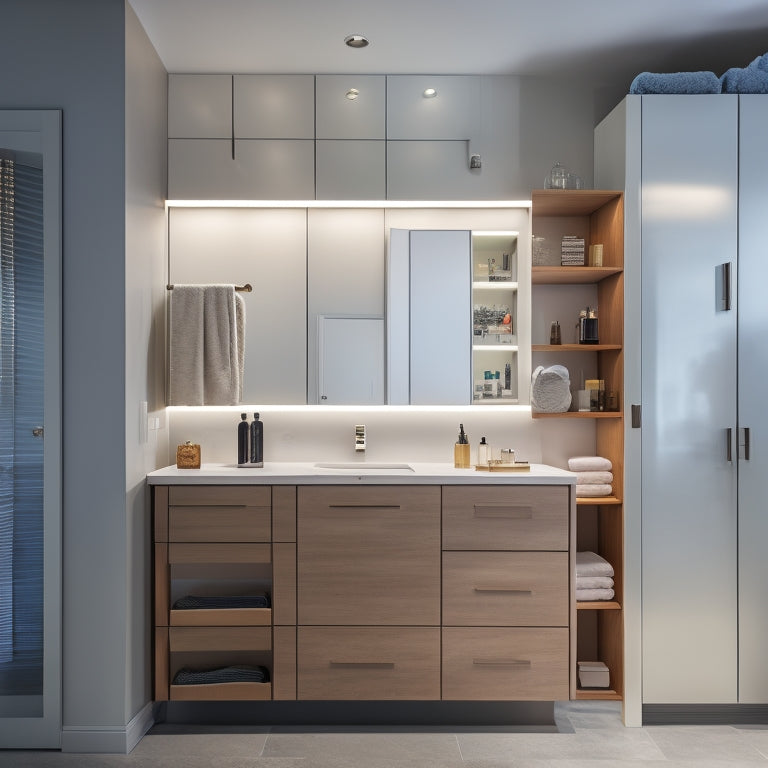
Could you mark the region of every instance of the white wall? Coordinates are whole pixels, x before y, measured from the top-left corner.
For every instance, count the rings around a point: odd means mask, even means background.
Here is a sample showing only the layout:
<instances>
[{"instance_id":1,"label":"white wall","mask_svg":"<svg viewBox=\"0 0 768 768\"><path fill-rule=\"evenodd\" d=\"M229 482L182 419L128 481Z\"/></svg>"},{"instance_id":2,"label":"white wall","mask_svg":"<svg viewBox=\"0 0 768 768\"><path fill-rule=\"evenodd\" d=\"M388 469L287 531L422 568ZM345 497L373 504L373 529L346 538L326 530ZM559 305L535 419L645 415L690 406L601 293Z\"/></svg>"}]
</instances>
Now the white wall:
<instances>
[{"instance_id":1,"label":"white wall","mask_svg":"<svg viewBox=\"0 0 768 768\"><path fill-rule=\"evenodd\" d=\"M130 721L151 698L151 516L145 474L165 462L168 444L164 408L164 376L166 272L165 250L166 222L164 203L166 189L167 73L131 7L126 3L125 144L126 207L125 212L125 352L126 554L127 579L126 718ZM160 418L162 429L151 429L141 415L141 402L147 402L149 419Z\"/></svg>"}]
</instances>

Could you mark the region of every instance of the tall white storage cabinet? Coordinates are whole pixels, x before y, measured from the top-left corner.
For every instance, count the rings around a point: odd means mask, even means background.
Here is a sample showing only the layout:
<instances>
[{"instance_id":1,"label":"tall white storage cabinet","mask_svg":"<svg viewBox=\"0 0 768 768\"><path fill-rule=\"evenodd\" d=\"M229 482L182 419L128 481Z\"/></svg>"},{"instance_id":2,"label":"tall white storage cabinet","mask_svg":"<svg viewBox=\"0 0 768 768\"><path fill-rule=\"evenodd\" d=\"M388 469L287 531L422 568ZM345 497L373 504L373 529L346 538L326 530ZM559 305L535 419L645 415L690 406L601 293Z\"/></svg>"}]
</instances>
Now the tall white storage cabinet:
<instances>
[{"instance_id":1,"label":"tall white storage cabinet","mask_svg":"<svg viewBox=\"0 0 768 768\"><path fill-rule=\"evenodd\" d=\"M768 531L760 479L768 470L768 461L760 449L768 428L762 400L768 365L764 334L768 312L762 289L766 277L762 226L768 204L768 152L763 138L768 130L768 98L730 95L676 96L630 96L596 129L596 185L620 185L626 188L627 346L640 346L641 356L626 355L626 406L642 405L642 427L628 425L626 437L626 535L625 610L628 614L627 683L628 722L694 721L698 718L744 719L745 705L768 703L768 611L764 598L768 575L764 547ZM633 629L642 631L642 647L633 640Z\"/></svg>"}]
</instances>

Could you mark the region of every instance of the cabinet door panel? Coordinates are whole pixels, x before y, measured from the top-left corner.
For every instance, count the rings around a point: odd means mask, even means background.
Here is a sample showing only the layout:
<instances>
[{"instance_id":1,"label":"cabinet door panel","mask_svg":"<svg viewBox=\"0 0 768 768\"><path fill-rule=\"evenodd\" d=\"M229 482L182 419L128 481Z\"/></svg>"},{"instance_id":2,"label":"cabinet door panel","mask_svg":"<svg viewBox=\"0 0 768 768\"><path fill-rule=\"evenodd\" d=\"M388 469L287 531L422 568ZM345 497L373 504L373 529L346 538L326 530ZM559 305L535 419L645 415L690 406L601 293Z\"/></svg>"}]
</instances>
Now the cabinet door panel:
<instances>
[{"instance_id":1,"label":"cabinet door panel","mask_svg":"<svg viewBox=\"0 0 768 768\"><path fill-rule=\"evenodd\" d=\"M169 199L235 200L240 199L314 199L314 142L307 140L235 140L235 158L232 157L232 141L223 139L169 139L168 181Z\"/></svg>"},{"instance_id":2,"label":"cabinet door panel","mask_svg":"<svg viewBox=\"0 0 768 768\"><path fill-rule=\"evenodd\" d=\"M234 102L234 137L244 139L314 139L314 75L235 75L233 84Z\"/></svg>"},{"instance_id":3,"label":"cabinet door panel","mask_svg":"<svg viewBox=\"0 0 768 768\"><path fill-rule=\"evenodd\" d=\"M324 140L316 142L316 183L318 200L384 200L386 196L386 146L384 141L362 140Z\"/></svg>"},{"instance_id":4,"label":"cabinet door panel","mask_svg":"<svg viewBox=\"0 0 768 768\"><path fill-rule=\"evenodd\" d=\"M232 75L170 74L168 80L168 138L181 138L232 139Z\"/></svg>"},{"instance_id":5,"label":"cabinet door panel","mask_svg":"<svg viewBox=\"0 0 768 768\"><path fill-rule=\"evenodd\" d=\"M561 700L569 698L569 647L568 630L564 628L512 628L508 629L447 627L443 629L442 668L443 700Z\"/></svg>"},{"instance_id":6,"label":"cabinet door panel","mask_svg":"<svg viewBox=\"0 0 768 768\"><path fill-rule=\"evenodd\" d=\"M644 96L642 104L642 387L643 409L642 445L643 653L643 700L648 703L727 703L737 699L737 622L736 463L727 458L726 429L736 427L736 311L716 309L716 265L727 261L736 266L737 221L738 127L737 96L720 95L715 99L704 96Z\"/></svg>"},{"instance_id":7,"label":"cabinet door panel","mask_svg":"<svg viewBox=\"0 0 768 768\"><path fill-rule=\"evenodd\" d=\"M480 170L469 170L467 141L443 140L403 141L387 141L387 200L466 200L479 199L485 196Z\"/></svg>"},{"instance_id":8,"label":"cabinet door panel","mask_svg":"<svg viewBox=\"0 0 768 768\"><path fill-rule=\"evenodd\" d=\"M298 620L300 624L414 625L438 625L440 621L440 490L436 487L414 487L376 486L361 488L347 486L307 487L298 488Z\"/></svg>"},{"instance_id":9,"label":"cabinet door panel","mask_svg":"<svg viewBox=\"0 0 768 768\"><path fill-rule=\"evenodd\" d=\"M440 699L440 628L410 627L298 627L298 700L433 700Z\"/></svg>"},{"instance_id":10,"label":"cabinet door panel","mask_svg":"<svg viewBox=\"0 0 768 768\"><path fill-rule=\"evenodd\" d=\"M396 75L387 77L387 138L411 140L418 139L470 139L478 135L478 121L481 106L480 91L480 76L470 76ZM424 90L433 87L437 92L435 98L424 98Z\"/></svg>"},{"instance_id":11,"label":"cabinet door panel","mask_svg":"<svg viewBox=\"0 0 768 768\"><path fill-rule=\"evenodd\" d=\"M765 373L768 369L768 346L764 340L768 325L768 304L766 300L765 225L766 200L768 196L768 145L764 139L768 130L768 106L765 96L740 96L739 243L738 292L739 296L739 427L749 429L749 458L742 447L739 452L739 701L746 703L764 703L768 701L768 667L765 656L768 645L768 610L765 606L765 590L768 583L768 559L765 555L765 543L768 539L768 516L765 512L765 483L768 472L768 414L765 407ZM744 445L746 435L742 432L738 441Z\"/></svg>"},{"instance_id":12,"label":"cabinet door panel","mask_svg":"<svg viewBox=\"0 0 768 768\"><path fill-rule=\"evenodd\" d=\"M385 139L385 77L377 75L317 75L316 80L316 138L321 139ZM355 99L349 99L346 94L353 88L358 91Z\"/></svg>"}]
</instances>

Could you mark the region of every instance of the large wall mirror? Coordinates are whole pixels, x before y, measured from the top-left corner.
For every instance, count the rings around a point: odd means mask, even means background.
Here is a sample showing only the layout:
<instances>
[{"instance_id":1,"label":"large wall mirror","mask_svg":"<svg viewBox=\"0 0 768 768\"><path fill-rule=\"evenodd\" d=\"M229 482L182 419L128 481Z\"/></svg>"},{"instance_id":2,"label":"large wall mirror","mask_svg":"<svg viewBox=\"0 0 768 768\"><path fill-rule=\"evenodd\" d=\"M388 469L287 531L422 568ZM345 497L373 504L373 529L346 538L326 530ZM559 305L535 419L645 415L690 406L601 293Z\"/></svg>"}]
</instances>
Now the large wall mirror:
<instances>
[{"instance_id":1,"label":"large wall mirror","mask_svg":"<svg viewBox=\"0 0 768 768\"><path fill-rule=\"evenodd\" d=\"M169 212L169 282L173 284L250 284L254 290L243 295L246 317L243 404L281 405L322 404L370 405L387 403L387 357L393 354L387 334L387 312L408 310L387 310L387 266L391 230L499 230L516 232L519 295L516 308L524 325L531 308L525 275L529 273L529 208L507 206L482 208L205 207L170 207ZM445 306L434 320L430 331L438 341L446 319L466 310L467 336L471 339L472 314L470 305L465 308ZM430 291L439 296L443 279L438 254ZM472 401L472 370L466 370L467 405ZM467 295L472 296L472 272L468 272Z\"/></svg>"}]
</instances>

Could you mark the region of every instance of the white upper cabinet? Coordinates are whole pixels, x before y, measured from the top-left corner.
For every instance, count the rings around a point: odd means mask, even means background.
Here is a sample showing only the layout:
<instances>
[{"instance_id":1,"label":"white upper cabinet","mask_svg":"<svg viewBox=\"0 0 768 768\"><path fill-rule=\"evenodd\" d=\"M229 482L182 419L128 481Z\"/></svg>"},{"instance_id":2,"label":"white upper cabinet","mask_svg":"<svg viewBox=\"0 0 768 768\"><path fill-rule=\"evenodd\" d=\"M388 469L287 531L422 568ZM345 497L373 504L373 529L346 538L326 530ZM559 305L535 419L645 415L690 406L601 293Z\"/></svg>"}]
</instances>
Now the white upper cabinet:
<instances>
[{"instance_id":1,"label":"white upper cabinet","mask_svg":"<svg viewBox=\"0 0 768 768\"><path fill-rule=\"evenodd\" d=\"M314 75L235 75L233 84L234 102L234 138L273 139L315 139L314 114Z\"/></svg>"},{"instance_id":2,"label":"white upper cabinet","mask_svg":"<svg viewBox=\"0 0 768 768\"><path fill-rule=\"evenodd\" d=\"M386 131L386 108L385 77L373 75L362 76L356 75L317 75L316 80L316 139L384 139Z\"/></svg>"},{"instance_id":3,"label":"white upper cabinet","mask_svg":"<svg viewBox=\"0 0 768 768\"><path fill-rule=\"evenodd\" d=\"M478 135L481 104L481 77L475 76L396 75L387 77L387 138L399 140L449 139L470 140ZM429 97L430 89L434 90L434 95Z\"/></svg>"},{"instance_id":4,"label":"white upper cabinet","mask_svg":"<svg viewBox=\"0 0 768 768\"><path fill-rule=\"evenodd\" d=\"M168 108L168 138L232 138L232 75L169 74Z\"/></svg>"}]
</instances>

